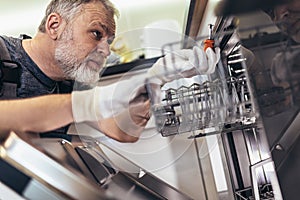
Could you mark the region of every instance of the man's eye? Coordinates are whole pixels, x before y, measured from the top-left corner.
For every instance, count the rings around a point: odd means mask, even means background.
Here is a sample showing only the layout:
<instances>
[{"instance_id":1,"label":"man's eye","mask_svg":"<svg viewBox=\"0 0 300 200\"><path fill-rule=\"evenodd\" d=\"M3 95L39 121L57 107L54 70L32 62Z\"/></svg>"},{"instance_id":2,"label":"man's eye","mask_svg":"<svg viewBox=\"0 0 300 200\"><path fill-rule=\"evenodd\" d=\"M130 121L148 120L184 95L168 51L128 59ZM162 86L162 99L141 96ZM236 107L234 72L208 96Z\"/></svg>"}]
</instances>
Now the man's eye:
<instances>
[{"instance_id":1,"label":"man's eye","mask_svg":"<svg viewBox=\"0 0 300 200\"><path fill-rule=\"evenodd\" d=\"M96 40L101 40L103 38L103 34L99 31L94 31L92 32Z\"/></svg>"},{"instance_id":2,"label":"man's eye","mask_svg":"<svg viewBox=\"0 0 300 200\"><path fill-rule=\"evenodd\" d=\"M113 42L115 38L116 37L113 36L109 37L107 41L110 46Z\"/></svg>"}]
</instances>

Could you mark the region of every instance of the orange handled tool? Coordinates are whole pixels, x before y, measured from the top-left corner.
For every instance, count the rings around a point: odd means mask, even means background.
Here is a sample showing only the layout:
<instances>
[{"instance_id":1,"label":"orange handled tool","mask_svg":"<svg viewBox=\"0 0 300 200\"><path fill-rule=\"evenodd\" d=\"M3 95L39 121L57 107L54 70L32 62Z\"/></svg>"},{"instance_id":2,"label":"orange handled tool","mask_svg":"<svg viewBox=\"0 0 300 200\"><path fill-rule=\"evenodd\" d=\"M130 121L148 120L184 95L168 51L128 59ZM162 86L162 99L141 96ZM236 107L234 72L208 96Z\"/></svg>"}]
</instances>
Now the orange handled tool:
<instances>
[{"instance_id":1,"label":"orange handled tool","mask_svg":"<svg viewBox=\"0 0 300 200\"><path fill-rule=\"evenodd\" d=\"M211 24L209 24L209 38L204 41L204 50L205 52L207 48L210 47L213 49L214 47L214 41L212 37L212 29L213 25Z\"/></svg>"}]
</instances>

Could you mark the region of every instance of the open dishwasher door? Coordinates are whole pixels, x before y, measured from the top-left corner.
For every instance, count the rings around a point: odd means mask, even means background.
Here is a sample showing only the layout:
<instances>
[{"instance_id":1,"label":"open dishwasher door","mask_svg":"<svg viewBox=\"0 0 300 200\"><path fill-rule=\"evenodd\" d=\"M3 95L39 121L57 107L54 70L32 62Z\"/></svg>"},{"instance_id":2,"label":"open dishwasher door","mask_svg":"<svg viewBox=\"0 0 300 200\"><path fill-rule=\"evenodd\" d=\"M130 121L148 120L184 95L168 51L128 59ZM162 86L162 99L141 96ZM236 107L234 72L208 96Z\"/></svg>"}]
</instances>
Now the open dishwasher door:
<instances>
[{"instance_id":1,"label":"open dishwasher door","mask_svg":"<svg viewBox=\"0 0 300 200\"><path fill-rule=\"evenodd\" d=\"M136 165L127 161L127 163L139 173L134 173L123 170L113 164L103 151L98 141L91 137L84 136L72 135L73 144L63 139L58 138L44 139L33 139L31 145L19 138L13 131L6 140L1 143L0 150L0 164L2 171L0 178L1 183L9 188L21 198L30 199L112 199L127 199L134 200L147 199L151 200L174 199L178 199L187 200L192 199ZM0 195L4 198L8 198L3 194ZM84 144L77 142L84 140Z\"/></svg>"},{"instance_id":2,"label":"open dishwasher door","mask_svg":"<svg viewBox=\"0 0 300 200\"><path fill-rule=\"evenodd\" d=\"M155 200L170 199L187 200L191 198L153 175L137 165L133 163L117 152L102 143L96 138L84 135L68 135L72 138L72 142L67 141L59 138L43 139L37 139L33 140L34 145L43 150L45 154L52 158L64 166L75 170L87 179L98 186L99 190L112 195L116 199L138 200L143 199ZM118 159L123 161L122 165L115 164L111 159L112 155L108 156L107 155L108 150L115 155Z\"/></svg>"}]
</instances>

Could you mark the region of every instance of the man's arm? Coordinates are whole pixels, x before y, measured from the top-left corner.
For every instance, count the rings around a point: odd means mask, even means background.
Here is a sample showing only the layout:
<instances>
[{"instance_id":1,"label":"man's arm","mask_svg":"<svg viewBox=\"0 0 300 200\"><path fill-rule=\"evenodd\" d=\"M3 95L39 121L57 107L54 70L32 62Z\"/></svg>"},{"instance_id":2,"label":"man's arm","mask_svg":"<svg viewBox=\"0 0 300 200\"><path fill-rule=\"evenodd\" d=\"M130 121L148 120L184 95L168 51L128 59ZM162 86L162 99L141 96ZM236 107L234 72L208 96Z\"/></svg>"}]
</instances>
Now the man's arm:
<instances>
[{"instance_id":1,"label":"man's arm","mask_svg":"<svg viewBox=\"0 0 300 200\"><path fill-rule=\"evenodd\" d=\"M0 129L1 133L6 132L13 131L22 133L25 132L43 132L53 130L73 122L72 110L71 105L71 94L65 94L63 95L48 95L44 96L25 99L11 100L6 100L0 101Z\"/></svg>"},{"instance_id":2,"label":"man's arm","mask_svg":"<svg viewBox=\"0 0 300 200\"><path fill-rule=\"evenodd\" d=\"M10 100L6 100L0 101L0 139L5 137L10 131L14 131L20 134L31 132L36 133L50 131L71 123L74 121L72 110L71 94L59 94L55 95L48 95L26 99ZM100 119L97 124L96 128L100 130L109 137L110 137L121 142L133 142L137 141L148 120L143 118L143 113L149 111L150 102L148 101L147 103L131 107L119 115L104 119ZM132 126L124 127L124 124L128 125L128 119L132 119L134 120L133 124L138 128L132 128Z\"/></svg>"}]
</instances>

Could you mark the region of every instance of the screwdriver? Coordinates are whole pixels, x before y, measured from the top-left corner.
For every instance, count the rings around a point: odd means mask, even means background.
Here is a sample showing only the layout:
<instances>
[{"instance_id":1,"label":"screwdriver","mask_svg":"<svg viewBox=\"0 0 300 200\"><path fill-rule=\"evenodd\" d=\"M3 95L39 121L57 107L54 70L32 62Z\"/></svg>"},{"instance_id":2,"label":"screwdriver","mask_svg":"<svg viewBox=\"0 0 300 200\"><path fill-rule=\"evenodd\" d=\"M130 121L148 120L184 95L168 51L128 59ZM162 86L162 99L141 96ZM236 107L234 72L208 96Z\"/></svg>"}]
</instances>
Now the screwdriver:
<instances>
[{"instance_id":1,"label":"screwdriver","mask_svg":"<svg viewBox=\"0 0 300 200\"><path fill-rule=\"evenodd\" d=\"M205 52L207 48L211 47L213 50L214 46L214 41L212 35L212 29L213 25L211 24L207 25L209 26L209 35L208 40L207 38L204 42L204 50Z\"/></svg>"}]
</instances>

